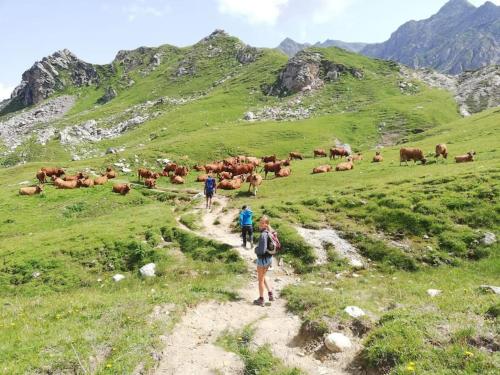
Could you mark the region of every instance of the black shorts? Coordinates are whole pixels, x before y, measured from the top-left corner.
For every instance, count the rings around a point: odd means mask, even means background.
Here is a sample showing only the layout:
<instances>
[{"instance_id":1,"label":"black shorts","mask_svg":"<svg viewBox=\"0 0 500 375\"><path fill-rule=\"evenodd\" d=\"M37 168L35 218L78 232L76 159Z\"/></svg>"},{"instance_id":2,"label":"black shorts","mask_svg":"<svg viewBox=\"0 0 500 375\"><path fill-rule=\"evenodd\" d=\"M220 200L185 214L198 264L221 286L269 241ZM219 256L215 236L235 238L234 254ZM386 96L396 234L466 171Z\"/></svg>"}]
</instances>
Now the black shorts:
<instances>
[{"instance_id":1,"label":"black shorts","mask_svg":"<svg viewBox=\"0 0 500 375\"><path fill-rule=\"evenodd\" d=\"M207 191L205 192L205 196L208 198L212 198L214 194L214 192L212 189L211 191Z\"/></svg>"}]
</instances>

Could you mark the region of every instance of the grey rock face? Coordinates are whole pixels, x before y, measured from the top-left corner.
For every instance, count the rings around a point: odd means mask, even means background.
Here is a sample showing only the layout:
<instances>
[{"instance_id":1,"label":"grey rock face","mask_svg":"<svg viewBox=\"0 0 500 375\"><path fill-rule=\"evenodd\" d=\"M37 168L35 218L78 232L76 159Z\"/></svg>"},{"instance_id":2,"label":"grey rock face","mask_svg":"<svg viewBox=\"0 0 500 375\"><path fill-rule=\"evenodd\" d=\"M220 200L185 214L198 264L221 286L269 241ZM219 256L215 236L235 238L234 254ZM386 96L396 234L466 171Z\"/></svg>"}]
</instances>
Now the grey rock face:
<instances>
[{"instance_id":1,"label":"grey rock face","mask_svg":"<svg viewBox=\"0 0 500 375\"><path fill-rule=\"evenodd\" d=\"M362 71L329 61L323 58L322 53L307 51L301 51L287 62L285 67L281 72L275 84L269 88L263 87L264 91L273 95L287 95L302 91L310 91L322 87L325 81L334 81L339 79L340 75L347 73L360 79L364 76Z\"/></svg>"},{"instance_id":2,"label":"grey rock face","mask_svg":"<svg viewBox=\"0 0 500 375\"><path fill-rule=\"evenodd\" d=\"M98 101L100 104L104 104L112 100L113 99L118 95L115 89L111 87L107 87L105 93Z\"/></svg>"},{"instance_id":3,"label":"grey rock face","mask_svg":"<svg viewBox=\"0 0 500 375\"><path fill-rule=\"evenodd\" d=\"M488 2L477 8L465 0L450 0L438 13L427 19L419 21L409 21L396 30L386 42L366 46L360 53L373 57L397 61L414 68L430 67L442 72L453 74L459 74L464 71L500 63L500 7Z\"/></svg>"},{"instance_id":4,"label":"grey rock face","mask_svg":"<svg viewBox=\"0 0 500 375\"><path fill-rule=\"evenodd\" d=\"M64 49L44 58L40 61L36 62L32 67L23 73L21 84L15 88L11 96L11 100L16 100L26 106L39 103L57 91L69 85L82 86L99 83L99 76L94 66L79 59L67 49ZM62 72L66 73L64 78ZM67 79L68 75L69 81Z\"/></svg>"},{"instance_id":5,"label":"grey rock face","mask_svg":"<svg viewBox=\"0 0 500 375\"><path fill-rule=\"evenodd\" d=\"M257 59L260 54L260 52L257 48L246 45L237 49L236 55L236 59L242 64L248 64L253 62Z\"/></svg>"}]
</instances>

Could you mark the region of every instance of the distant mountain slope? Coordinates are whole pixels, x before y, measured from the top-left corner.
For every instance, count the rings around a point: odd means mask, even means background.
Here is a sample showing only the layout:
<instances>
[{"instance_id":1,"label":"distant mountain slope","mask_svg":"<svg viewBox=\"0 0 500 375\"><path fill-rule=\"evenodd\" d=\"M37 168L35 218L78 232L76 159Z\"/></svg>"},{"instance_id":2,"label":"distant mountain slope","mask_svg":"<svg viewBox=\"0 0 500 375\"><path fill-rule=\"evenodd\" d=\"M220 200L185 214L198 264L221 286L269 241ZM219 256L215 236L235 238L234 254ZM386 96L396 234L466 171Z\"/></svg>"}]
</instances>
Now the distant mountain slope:
<instances>
[{"instance_id":1,"label":"distant mountain slope","mask_svg":"<svg viewBox=\"0 0 500 375\"><path fill-rule=\"evenodd\" d=\"M277 49L282 51L290 57L294 56L300 51L312 46L317 47L321 47L325 48L330 47L336 47L344 49L348 51L357 53L361 51L361 50L368 45L365 43L353 43L336 40L328 39L323 42L317 42L313 45L309 43L301 43L297 42L290 38L286 38L278 45Z\"/></svg>"},{"instance_id":2,"label":"distant mountain slope","mask_svg":"<svg viewBox=\"0 0 500 375\"><path fill-rule=\"evenodd\" d=\"M486 66L500 63L500 8L489 1L477 8L465 0L451 0L441 8L438 13L427 19L419 21L409 21L396 30L386 42L366 46L360 53L373 57L397 61L413 68L430 67L442 72L453 74L458 74L466 70L472 70Z\"/></svg>"}]
</instances>

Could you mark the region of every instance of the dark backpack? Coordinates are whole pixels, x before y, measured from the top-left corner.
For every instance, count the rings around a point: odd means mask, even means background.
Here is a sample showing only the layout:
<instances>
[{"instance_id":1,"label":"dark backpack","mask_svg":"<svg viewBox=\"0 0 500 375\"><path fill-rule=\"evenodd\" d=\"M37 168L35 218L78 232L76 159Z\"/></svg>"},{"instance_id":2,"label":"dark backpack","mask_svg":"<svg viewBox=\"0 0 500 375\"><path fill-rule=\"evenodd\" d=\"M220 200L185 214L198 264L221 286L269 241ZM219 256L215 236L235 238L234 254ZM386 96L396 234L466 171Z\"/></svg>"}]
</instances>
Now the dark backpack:
<instances>
[{"instance_id":1,"label":"dark backpack","mask_svg":"<svg viewBox=\"0 0 500 375\"><path fill-rule=\"evenodd\" d=\"M268 231L268 236L267 253L274 255L278 253L281 249L282 247L278 237L278 233L275 231Z\"/></svg>"},{"instance_id":2,"label":"dark backpack","mask_svg":"<svg viewBox=\"0 0 500 375\"><path fill-rule=\"evenodd\" d=\"M207 190L209 191L214 190L215 186L215 179L211 178L210 178L206 180L206 185L205 183L206 189Z\"/></svg>"}]
</instances>

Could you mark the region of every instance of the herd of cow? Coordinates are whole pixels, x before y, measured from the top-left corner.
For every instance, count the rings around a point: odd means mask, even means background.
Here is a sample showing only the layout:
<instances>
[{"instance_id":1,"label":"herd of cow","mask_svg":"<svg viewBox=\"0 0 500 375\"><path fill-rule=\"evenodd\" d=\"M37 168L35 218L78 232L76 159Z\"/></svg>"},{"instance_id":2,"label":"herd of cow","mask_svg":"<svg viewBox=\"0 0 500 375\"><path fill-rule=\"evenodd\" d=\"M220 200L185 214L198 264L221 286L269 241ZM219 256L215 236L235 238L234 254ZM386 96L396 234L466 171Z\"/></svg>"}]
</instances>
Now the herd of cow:
<instances>
[{"instance_id":1,"label":"herd of cow","mask_svg":"<svg viewBox=\"0 0 500 375\"><path fill-rule=\"evenodd\" d=\"M287 159L280 160L275 155L265 156L261 158L246 156L235 156L203 165L195 165L191 168L203 174L198 175L196 181L205 182L209 175L216 175L219 181L216 188L226 190L239 190L245 181L249 183L248 191L256 195L258 187L262 184L263 178L259 173L264 172L264 179L267 179L268 173L274 173L275 177L281 178L290 176L292 161L304 159L300 152L290 152ZM75 175L67 175L62 168L42 168L35 174L40 184L36 186L22 187L19 192L22 195L31 195L38 194L43 191L43 185L49 177L57 189L72 189L82 187L91 187L95 185L103 185L117 176L116 172L109 166L102 175L94 178L87 177L81 172ZM138 169L138 178L139 182L143 179L144 186L155 189L157 180L162 176L168 177L173 184L184 184L190 168L171 162L166 164L161 173L142 168ZM346 171L354 169L354 162L363 160L362 153L352 154L347 148L341 147L330 148L328 156L324 149L315 149L313 153L314 159L329 156L330 160L345 157L346 161L338 163L335 167L335 171ZM400 165L409 161L419 161L424 165L427 161L423 151L418 148L400 148ZM113 184L113 192L125 195L130 191L132 185L124 183ZM448 155L448 150L446 144L438 144L435 148L435 158L442 157L446 159ZM475 151L471 151L466 154L454 157L457 163L469 162L474 160ZM312 173L317 174L331 172L334 168L328 164L313 168ZM385 160L378 150L373 157L372 162L379 163Z\"/></svg>"}]
</instances>

